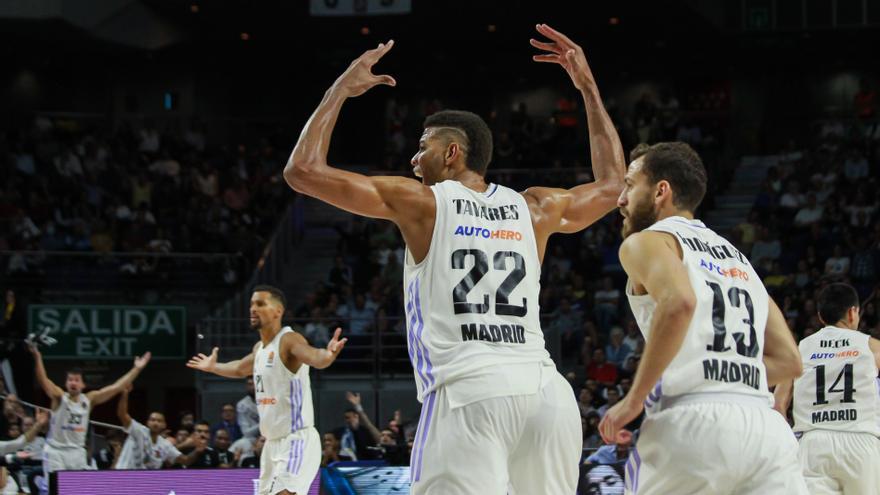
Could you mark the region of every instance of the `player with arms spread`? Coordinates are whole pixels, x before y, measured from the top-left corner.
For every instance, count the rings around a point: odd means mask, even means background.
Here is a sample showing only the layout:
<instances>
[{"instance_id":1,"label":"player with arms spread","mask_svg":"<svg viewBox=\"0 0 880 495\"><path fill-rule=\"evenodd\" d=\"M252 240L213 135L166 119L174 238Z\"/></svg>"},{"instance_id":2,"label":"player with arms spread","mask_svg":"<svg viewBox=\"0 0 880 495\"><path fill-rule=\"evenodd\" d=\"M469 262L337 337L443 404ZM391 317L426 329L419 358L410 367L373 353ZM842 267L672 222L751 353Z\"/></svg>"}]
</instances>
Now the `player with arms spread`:
<instances>
[{"instance_id":1,"label":"player with arms spread","mask_svg":"<svg viewBox=\"0 0 880 495\"><path fill-rule=\"evenodd\" d=\"M310 367L324 369L331 365L345 345L346 339L339 339L341 330L337 328L326 349L318 349L310 346L304 337L290 328L280 326L287 302L282 291L272 286L258 285L253 290L250 306L250 322L252 329L259 331L260 341L256 343L251 353L241 359L225 363L217 363L219 348L215 347L210 355L199 354L188 361L187 367L231 378L242 378L253 375L261 435L266 439L260 459L260 474L259 491L260 495L305 495L317 474L321 459L321 441L315 427L309 373Z\"/></svg>"},{"instance_id":2,"label":"player with arms spread","mask_svg":"<svg viewBox=\"0 0 880 495\"><path fill-rule=\"evenodd\" d=\"M150 352L135 358L133 368L111 385L82 394L85 384L81 369L71 369L66 372L65 390L58 386L48 378L40 352L36 345L30 345L30 349L35 361L37 379L46 394L50 398L52 414L43 455L43 466L47 479L49 473L61 470L81 470L88 469L89 460L85 445L89 424L89 418L92 408L109 400L130 385L146 366L151 356Z\"/></svg>"},{"instance_id":3,"label":"player with arms spread","mask_svg":"<svg viewBox=\"0 0 880 495\"><path fill-rule=\"evenodd\" d=\"M306 125L283 173L290 187L357 215L394 221L407 244L404 274L408 345L422 410L411 458L412 493L452 495L462 493L504 494L575 493L581 445L579 413L570 387L556 369L547 353L539 320L540 266L551 234L579 232L612 210L622 187L625 161L618 135L600 100L599 91L581 48L564 35L543 24L536 28L548 41L531 40L532 45L546 52L533 60L561 65L582 95L586 108L594 182L567 189L535 186L521 193L484 179L492 154L492 133L480 116L464 111L441 111L428 117L412 165L421 182L405 177L366 176L332 167L326 162L332 132L344 102L380 84L395 86L393 77L373 75L371 68L393 47L393 40L361 55L332 85Z\"/></svg>"}]
</instances>

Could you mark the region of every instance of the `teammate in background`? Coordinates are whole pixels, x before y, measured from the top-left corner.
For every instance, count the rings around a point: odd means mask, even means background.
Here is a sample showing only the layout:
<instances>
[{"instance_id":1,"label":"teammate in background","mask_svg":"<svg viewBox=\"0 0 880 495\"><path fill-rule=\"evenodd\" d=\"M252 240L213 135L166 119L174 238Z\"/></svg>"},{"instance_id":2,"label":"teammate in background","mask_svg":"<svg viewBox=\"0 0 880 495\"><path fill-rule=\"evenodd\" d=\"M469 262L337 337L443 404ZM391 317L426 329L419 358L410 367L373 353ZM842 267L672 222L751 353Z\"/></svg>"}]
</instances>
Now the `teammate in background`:
<instances>
[{"instance_id":1,"label":"teammate in background","mask_svg":"<svg viewBox=\"0 0 880 495\"><path fill-rule=\"evenodd\" d=\"M880 399L876 380L880 363L880 341L857 330L860 322L858 293L848 284L836 283L824 288L817 298L818 319L826 326L800 342L799 346L804 372L793 382L780 383L775 392L777 409L785 415L794 390L794 431L800 436L799 447L800 463L810 494L880 495Z\"/></svg>"},{"instance_id":2,"label":"teammate in background","mask_svg":"<svg viewBox=\"0 0 880 495\"><path fill-rule=\"evenodd\" d=\"M43 468L48 480L48 474L60 470L80 470L89 469L89 461L85 446L85 442L88 429L90 412L94 406L104 403L119 393L137 377L148 363L151 356L150 352L135 358L133 368L112 384L97 390L82 393L85 387L81 369L69 369L66 374L65 389L60 388L48 378L39 349L31 344L30 349L35 361L37 378L45 393L51 400L52 415L45 445Z\"/></svg>"},{"instance_id":3,"label":"teammate in background","mask_svg":"<svg viewBox=\"0 0 880 495\"><path fill-rule=\"evenodd\" d=\"M259 410L260 431L265 440L260 459L260 487L260 495L293 494L305 495L317 473L321 458L321 442L315 427L309 373L310 367L324 369L333 363L344 346L347 339L340 339L341 329L337 328L326 349L320 349L310 346L304 337L288 327L282 327L281 322L287 303L283 292L273 286L259 285L254 288L250 306L250 323L252 330L259 330L260 340L249 354L241 359L225 363L217 363L219 348L214 348L210 355L199 354L188 361L187 367L231 378L242 378L253 373L256 399Z\"/></svg>"},{"instance_id":4,"label":"teammate in background","mask_svg":"<svg viewBox=\"0 0 880 495\"><path fill-rule=\"evenodd\" d=\"M797 445L785 421L772 409L772 397L767 386L794 379L802 370L797 348L780 310L773 302L747 258L730 243L693 217L706 191L706 171L698 155L684 142L638 146L634 151L618 206L624 219L619 259L629 278L626 290L633 313L647 343L629 393L605 414L599 428L606 442L647 408L640 436L626 468L627 491L641 495L666 494L806 494L805 484L797 464Z\"/></svg>"},{"instance_id":5,"label":"teammate in background","mask_svg":"<svg viewBox=\"0 0 880 495\"><path fill-rule=\"evenodd\" d=\"M406 243L404 278L409 351L422 410L411 458L412 493L450 494L465 493L575 493L581 449L581 426L574 396L547 353L539 318L540 266L551 234L579 232L612 210L623 185L625 158L614 125L604 109L596 84L582 49L565 36L542 23L536 30L549 41L530 40L533 46L544 51L533 60L561 65L585 100L594 182L567 189L535 186L521 193L484 179L492 154L492 133L480 116L464 111L441 111L428 117L412 165L421 182L405 177L366 176L332 167L326 162L331 135L343 103L380 84L396 85L391 75L375 76L370 69L393 47L393 40L363 54L332 84L303 130L284 170L285 181L295 190L361 216L390 220L398 226Z\"/></svg>"},{"instance_id":6,"label":"teammate in background","mask_svg":"<svg viewBox=\"0 0 880 495\"><path fill-rule=\"evenodd\" d=\"M186 466L191 465L205 449L207 441L200 438L196 441L196 448L188 455L184 455L161 434L166 429L166 422L164 414L155 411L150 413L146 426L132 418L128 411L128 400L131 384L122 391L118 401L117 410L118 417L128 436L125 441L118 459L115 464L114 469L161 469L164 464L180 464Z\"/></svg>"},{"instance_id":7,"label":"teammate in background","mask_svg":"<svg viewBox=\"0 0 880 495\"><path fill-rule=\"evenodd\" d=\"M48 424L49 418L48 412L38 409L35 411L35 422L33 426L16 438L6 441L0 441L0 456L5 456L7 454L14 453L20 450L35 439L42 429ZM7 459L0 457L0 466L6 466ZM7 397L7 401L11 399Z\"/></svg>"}]
</instances>

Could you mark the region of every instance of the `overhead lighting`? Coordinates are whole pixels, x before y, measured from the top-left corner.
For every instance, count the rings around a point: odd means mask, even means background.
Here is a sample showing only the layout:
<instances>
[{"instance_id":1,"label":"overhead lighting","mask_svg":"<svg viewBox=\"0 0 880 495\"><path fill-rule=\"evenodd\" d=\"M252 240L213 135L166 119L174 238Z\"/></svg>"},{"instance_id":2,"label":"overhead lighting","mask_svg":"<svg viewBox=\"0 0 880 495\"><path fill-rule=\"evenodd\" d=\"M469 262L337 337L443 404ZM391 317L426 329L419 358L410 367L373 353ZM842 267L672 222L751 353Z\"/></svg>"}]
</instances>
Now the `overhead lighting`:
<instances>
[{"instance_id":1,"label":"overhead lighting","mask_svg":"<svg viewBox=\"0 0 880 495\"><path fill-rule=\"evenodd\" d=\"M243 41L247 41L251 38L250 37L249 33L245 32L241 32L243 33L240 33L240 39Z\"/></svg>"},{"instance_id":2,"label":"overhead lighting","mask_svg":"<svg viewBox=\"0 0 880 495\"><path fill-rule=\"evenodd\" d=\"M360 30L360 34L366 36L370 34L370 28L367 26L363 26Z\"/></svg>"},{"instance_id":3,"label":"overhead lighting","mask_svg":"<svg viewBox=\"0 0 880 495\"><path fill-rule=\"evenodd\" d=\"M491 33L493 33L497 31L497 26L494 24L489 24L487 27L487 31Z\"/></svg>"},{"instance_id":4,"label":"overhead lighting","mask_svg":"<svg viewBox=\"0 0 880 495\"><path fill-rule=\"evenodd\" d=\"M199 13L200 9L199 5L195 4L191 4L190 7L191 14L192 13Z\"/></svg>"},{"instance_id":5,"label":"overhead lighting","mask_svg":"<svg viewBox=\"0 0 880 495\"><path fill-rule=\"evenodd\" d=\"M620 19L617 17L610 17L609 20L609 24L612 25L619 25L620 23Z\"/></svg>"}]
</instances>

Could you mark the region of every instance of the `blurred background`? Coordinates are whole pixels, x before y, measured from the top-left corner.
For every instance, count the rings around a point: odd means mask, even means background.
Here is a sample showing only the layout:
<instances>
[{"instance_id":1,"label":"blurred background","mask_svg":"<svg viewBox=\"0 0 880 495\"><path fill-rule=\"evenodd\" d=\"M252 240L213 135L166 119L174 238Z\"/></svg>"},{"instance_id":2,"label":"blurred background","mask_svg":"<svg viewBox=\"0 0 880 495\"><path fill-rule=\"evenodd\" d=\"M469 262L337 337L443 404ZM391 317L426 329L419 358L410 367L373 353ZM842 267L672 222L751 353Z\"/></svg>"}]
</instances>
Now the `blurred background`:
<instances>
[{"instance_id":1,"label":"blurred background","mask_svg":"<svg viewBox=\"0 0 880 495\"><path fill-rule=\"evenodd\" d=\"M814 292L830 281L846 280L858 288L863 302L862 330L880 338L876 300L879 240L877 172L880 144L877 92L880 3L873 0L620 0L613 2L414 0L207 1L159 0L22 0L0 2L0 287L5 291L2 347L4 388L37 405L49 404L33 381L33 362L21 343L28 334L46 328L59 343L44 350L50 375L58 383L69 366L83 366L87 385L104 385L130 367L132 357L151 349L155 359L137 381L129 404L135 419L162 410L174 435L185 412L214 424L238 421L222 412L245 396L245 383L193 373L183 365L188 356L220 346L222 361L247 354L257 338L246 322L251 287L264 282L283 288L290 303L285 320L319 347L339 325L351 342L333 368L312 375L318 430L342 440L355 430L357 458L407 464L407 441L420 414L405 343L401 286L403 242L392 223L359 219L291 191L280 175L303 124L337 75L361 52L393 37L396 46L374 70L397 78L397 88L380 87L345 104L331 147L332 164L370 174L408 174L425 116L441 109L467 109L482 115L494 131L495 151L488 179L517 188L538 185L567 187L592 180L583 102L562 69L531 61L535 23L548 23L582 45L627 151L640 142L687 141L700 153L709 172L709 193L698 215L748 254L799 338L818 329ZM644 345L623 296L625 277L618 261L620 217L616 211L582 233L552 238L543 267L541 306L547 347L571 383L584 415L584 449L598 448L597 420L627 389ZM347 392L355 392L382 437L367 435L345 411L354 405ZM93 419L117 423L114 402L95 409ZM94 429L93 454L106 448L105 430ZM17 416L8 414L0 434L8 436Z\"/></svg>"}]
</instances>

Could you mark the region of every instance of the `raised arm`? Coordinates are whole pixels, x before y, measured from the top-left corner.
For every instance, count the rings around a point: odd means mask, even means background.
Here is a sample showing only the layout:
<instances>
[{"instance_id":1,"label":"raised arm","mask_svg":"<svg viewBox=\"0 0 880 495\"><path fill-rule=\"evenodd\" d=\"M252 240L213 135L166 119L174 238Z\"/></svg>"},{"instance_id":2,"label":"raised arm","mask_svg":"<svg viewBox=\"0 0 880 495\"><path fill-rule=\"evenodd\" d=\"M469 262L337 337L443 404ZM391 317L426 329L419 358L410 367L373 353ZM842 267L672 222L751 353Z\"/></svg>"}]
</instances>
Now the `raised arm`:
<instances>
[{"instance_id":1,"label":"raised arm","mask_svg":"<svg viewBox=\"0 0 880 495\"><path fill-rule=\"evenodd\" d=\"M101 404L107 401L124 390L129 385L133 382L149 362L151 356L151 352L147 352L142 356L135 357L133 367L125 374L112 384L92 392L86 394L91 403L91 407Z\"/></svg>"},{"instance_id":2,"label":"raised arm","mask_svg":"<svg viewBox=\"0 0 880 495\"><path fill-rule=\"evenodd\" d=\"M607 443L612 443L618 430L636 418L643 408L643 402L681 348L696 306L696 297L690 284L686 269L682 263L675 240L669 234L648 231L634 234L625 239L620 249L619 258L632 282L641 284L656 303L656 309L653 315L648 339L630 391L624 398L607 412L599 426L600 434Z\"/></svg>"},{"instance_id":3,"label":"raised arm","mask_svg":"<svg viewBox=\"0 0 880 495\"><path fill-rule=\"evenodd\" d=\"M618 134L604 107L594 78L581 47L563 34L544 24L540 24L535 27L539 33L549 39L549 42L531 39L530 44L546 53L533 56L533 60L539 62L554 63L563 67L582 96L585 105L590 145L590 159L595 181L569 189L531 188L524 193L543 213L536 224L548 236L556 232L570 233L580 231L596 221L615 208L617 199L624 185L623 181L626 170L626 160Z\"/></svg>"},{"instance_id":4,"label":"raised arm","mask_svg":"<svg viewBox=\"0 0 880 495\"><path fill-rule=\"evenodd\" d=\"M346 400L354 407L367 430L373 438L376 444L379 444L381 440L381 433L378 429L372 422L364 410L361 401L360 393L354 393L350 392L346 392Z\"/></svg>"},{"instance_id":5,"label":"raised arm","mask_svg":"<svg viewBox=\"0 0 880 495\"><path fill-rule=\"evenodd\" d=\"M782 383L789 383L801 376L803 369L800 353L797 345L787 324L784 316L774 301L770 298L767 324L766 325L763 359L766 369L768 386L773 386Z\"/></svg>"},{"instance_id":6,"label":"raised arm","mask_svg":"<svg viewBox=\"0 0 880 495\"><path fill-rule=\"evenodd\" d=\"M117 414L122 426L126 428L130 426L132 420L128 410L128 397L132 386L127 386L121 391L117 406Z\"/></svg>"},{"instance_id":7,"label":"raised arm","mask_svg":"<svg viewBox=\"0 0 880 495\"><path fill-rule=\"evenodd\" d=\"M60 400L64 393L63 389L56 385L48 377L44 365L41 353L35 344L29 345L29 349L34 359L36 376L37 380L47 396L51 399L52 403L53 409L57 406L57 401Z\"/></svg>"},{"instance_id":8,"label":"raised arm","mask_svg":"<svg viewBox=\"0 0 880 495\"><path fill-rule=\"evenodd\" d=\"M45 429L49 421L50 416L48 411L40 409L35 409L35 420L34 425L24 434L27 443L32 442L38 435L41 431Z\"/></svg>"},{"instance_id":9,"label":"raised arm","mask_svg":"<svg viewBox=\"0 0 880 495\"><path fill-rule=\"evenodd\" d=\"M397 85L392 76L372 74L371 69L393 46L393 40L365 53L353 61L347 69L326 92L321 102L307 122L285 167L283 175L290 187L299 192L316 198L350 212L364 216L391 220L398 223L401 217L408 216L415 218L424 213L423 208L433 208L433 196L423 184L411 178L382 176L370 177L332 167L326 161L332 134L343 103L349 98L359 96L378 84Z\"/></svg>"},{"instance_id":10,"label":"raised arm","mask_svg":"<svg viewBox=\"0 0 880 495\"><path fill-rule=\"evenodd\" d=\"M240 359L224 363L217 363L219 347L214 347L211 354L207 355L200 353L190 359L187 363L187 367L229 378L242 378L247 376L253 374L254 354L256 347L256 343L251 353Z\"/></svg>"},{"instance_id":11,"label":"raised arm","mask_svg":"<svg viewBox=\"0 0 880 495\"><path fill-rule=\"evenodd\" d=\"M341 329L337 327L332 338L325 349L321 349L310 346L305 338L298 333L289 333L283 336L281 346L281 352L284 353L302 363L318 369L324 369L331 365L335 360L347 341L347 338L339 339L341 333Z\"/></svg>"}]
</instances>

